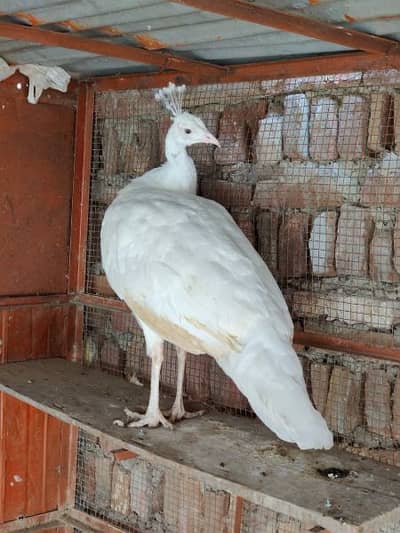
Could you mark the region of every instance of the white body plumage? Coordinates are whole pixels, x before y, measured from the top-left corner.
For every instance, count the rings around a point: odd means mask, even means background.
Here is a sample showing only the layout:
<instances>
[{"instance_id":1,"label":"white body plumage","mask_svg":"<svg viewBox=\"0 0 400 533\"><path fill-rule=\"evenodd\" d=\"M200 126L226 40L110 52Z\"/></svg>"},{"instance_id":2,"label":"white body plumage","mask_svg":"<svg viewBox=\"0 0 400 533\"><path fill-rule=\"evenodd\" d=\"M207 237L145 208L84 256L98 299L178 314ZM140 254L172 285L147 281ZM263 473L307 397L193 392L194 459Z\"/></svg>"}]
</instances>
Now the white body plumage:
<instances>
[{"instance_id":1,"label":"white body plumage","mask_svg":"<svg viewBox=\"0 0 400 533\"><path fill-rule=\"evenodd\" d=\"M292 347L293 324L285 301L270 271L226 210L215 202L196 196L196 170L185 149L177 149L174 138L167 139L167 163L135 180L121 191L106 212L101 231L102 263L112 288L128 305L143 328L149 356L158 340L167 340L186 352L210 354L237 385L261 420L284 440L297 443L300 448L329 448L333 445L332 435L321 415L313 407L307 393L301 365ZM159 396L150 400L149 409L154 413ZM152 389L159 384L152 374Z\"/></svg>"}]
</instances>

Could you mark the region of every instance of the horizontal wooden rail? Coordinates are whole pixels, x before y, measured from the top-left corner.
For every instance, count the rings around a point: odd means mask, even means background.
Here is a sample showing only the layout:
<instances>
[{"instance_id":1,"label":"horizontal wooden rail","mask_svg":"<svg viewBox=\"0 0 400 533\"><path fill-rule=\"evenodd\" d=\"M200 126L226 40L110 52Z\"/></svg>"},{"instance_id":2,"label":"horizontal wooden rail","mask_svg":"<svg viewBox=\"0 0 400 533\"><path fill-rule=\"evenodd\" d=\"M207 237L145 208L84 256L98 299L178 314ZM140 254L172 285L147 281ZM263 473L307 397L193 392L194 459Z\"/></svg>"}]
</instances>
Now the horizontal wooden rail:
<instances>
[{"instance_id":1,"label":"horizontal wooden rail","mask_svg":"<svg viewBox=\"0 0 400 533\"><path fill-rule=\"evenodd\" d=\"M352 49L361 50L372 53L378 53L386 55L391 54L400 55L400 42L395 40L354 30L349 27L343 27L289 12L237 0L173 0L174 2L212 13L269 27L286 32L294 33L327 42L338 44Z\"/></svg>"},{"instance_id":2,"label":"horizontal wooden rail","mask_svg":"<svg viewBox=\"0 0 400 533\"><path fill-rule=\"evenodd\" d=\"M220 70L225 70L225 67L218 66L205 62L183 58L166 52L161 52L148 50L134 46L129 46L106 41L83 37L68 33L59 32L8 22L0 22L0 36L12 39L69 49L73 49L98 55L107 57L111 57L139 63L153 65L162 69L172 69L187 72L196 72L201 70L210 74Z\"/></svg>"},{"instance_id":3,"label":"horizontal wooden rail","mask_svg":"<svg viewBox=\"0 0 400 533\"><path fill-rule=\"evenodd\" d=\"M161 87L167 85L169 81L179 84L196 85L214 83L226 83L294 78L299 77L345 73L357 71L380 70L400 67L400 57L387 58L374 54L369 54L362 52L344 52L313 57L251 63L231 66L229 71L210 75L201 72L189 73L171 71L167 72L137 74L129 74L118 76L94 77L80 83L92 83L96 91L116 91L134 89L144 89Z\"/></svg>"}]
</instances>

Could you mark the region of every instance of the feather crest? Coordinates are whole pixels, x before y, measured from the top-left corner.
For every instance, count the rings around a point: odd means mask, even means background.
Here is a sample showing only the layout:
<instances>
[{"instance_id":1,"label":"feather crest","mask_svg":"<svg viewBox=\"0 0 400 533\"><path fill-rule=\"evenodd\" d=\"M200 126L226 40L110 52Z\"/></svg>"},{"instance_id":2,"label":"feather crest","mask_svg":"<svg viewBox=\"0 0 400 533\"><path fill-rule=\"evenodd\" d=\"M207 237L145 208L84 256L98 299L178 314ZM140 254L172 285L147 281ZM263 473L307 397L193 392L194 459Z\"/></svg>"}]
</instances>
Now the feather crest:
<instances>
[{"instance_id":1,"label":"feather crest","mask_svg":"<svg viewBox=\"0 0 400 533\"><path fill-rule=\"evenodd\" d=\"M155 99L163 104L166 109L170 112L173 117L175 117L183 112L182 107L183 101L183 97L186 90L186 85L177 86L173 83L169 82L168 86L158 90L155 94Z\"/></svg>"}]
</instances>

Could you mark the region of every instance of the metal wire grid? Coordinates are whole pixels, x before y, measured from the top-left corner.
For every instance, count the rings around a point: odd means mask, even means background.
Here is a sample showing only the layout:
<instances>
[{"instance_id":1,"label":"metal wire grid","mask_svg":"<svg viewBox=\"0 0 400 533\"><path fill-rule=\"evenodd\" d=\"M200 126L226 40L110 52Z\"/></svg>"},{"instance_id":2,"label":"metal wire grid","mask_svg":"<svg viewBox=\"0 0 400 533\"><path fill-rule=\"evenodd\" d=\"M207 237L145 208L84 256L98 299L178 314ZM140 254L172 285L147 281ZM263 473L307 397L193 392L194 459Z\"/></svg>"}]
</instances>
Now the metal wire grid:
<instances>
[{"instance_id":1,"label":"metal wire grid","mask_svg":"<svg viewBox=\"0 0 400 533\"><path fill-rule=\"evenodd\" d=\"M79 435L76 504L78 509L118 526L127 531L164 531L180 533L184 531L202 531L206 532L231 531L234 517L234 510L228 493L221 491L214 491L196 479L185 476L175 470L137 458L119 461L110 450L105 450L95 438L81 431Z\"/></svg>"},{"instance_id":2,"label":"metal wire grid","mask_svg":"<svg viewBox=\"0 0 400 533\"><path fill-rule=\"evenodd\" d=\"M84 363L90 366L96 366L110 373L123 376L133 383L141 383L146 384L150 383L151 361L145 354L144 338L141 329L129 313L105 310L87 307L85 313L85 338ZM234 384L223 372L212 358L207 355L196 355L188 354L184 386L185 399L188 406L200 403L209 405L213 405L237 414L251 414L247 400L240 393ZM165 351L165 356L160 378L160 387L163 393L167 394L172 399L176 389L177 372L175 348L166 342Z\"/></svg>"},{"instance_id":3,"label":"metal wire grid","mask_svg":"<svg viewBox=\"0 0 400 533\"><path fill-rule=\"evenodd\" d=\"M220 150L200 145L190 148L199 172L201 194L219 201L228 208L241 228L257 248L284 290L295 317L306 329L316 322L331 329L333 324L338 335L345 326L394 334L400 314L400 306L397 300L400 265L400 219L397 208L400 204L400 157L396 151L400 146L400 96L392 90L358 85L339 88L316 86L313 91L269 95L261 83L200 86L188 91L186 107L201 117L213 133L217 134L222 145ZM99 249L99 230L105 209L120 188L134 177L159 164L164 158L164 139L170 120L154 99L151 91L127 91L120 93L101 93L97 95L94 134L89 234L87 291L112 296L101 268Z\"/></svg>"},{"instance_id":4,"label":"metal wire grid","mask_svg":"<svg viewBox=\"0 0 400 533\"><path fill-rule=\"evenodd\" d=\"M297 83L277 89L268 82L205 86L190 89L186 95L185 107L201 117L221 142L221 150L199 145L190 149L200 176L200 193L221 203L227 208L264 259L281 286L298 327L352 339L356 337L369 344L391 346L398 343L400 249L400 185L400 96L396 89L363 85L361 80L347 80L345 85L337 87L330 79L302 87ZM96 98L89 230L87 292L113 296L101 269L99 249L99 230L105 209L120 188L130 180L163 161L163 144L170 120L154 100L152 91L128 91L120 93L99 93ZM381 459L392 464L400 462L395 449L400 441L398 429L400 388L397 365L310 351L302 353L306 377L313 400L343 444L384 450ZM134 379L148 381L150 366L144 355L143 336L127 313L88 308L86 315L86 356L97 352L97 362L103 369ZM209 357L189 357L186 376L186 392L188 396L249 414L248 403ZM171 393L175 387L176 371L173 349L168 345L162 380L163 387Z\"/></svg>"},{"instance_id":5,"label":"metal wire grid","mask_svg":"<svg viewBox=\"0 0 400 533\"><path fill-rule=\"evenodd\" d=\"M238 512L238 501L233 495L226 491L216 489L195 478L160 464L149 462L139 457L118 461L118 455L110 449L110 443L106 445L86 432L80 431L78 445L77 485L75 507L80 510L121 528L125 531L148 531L170 533L231 533L239 531L243 533L301 533L307 531L298 520L243 500L242 511Z\"/></svg>"}]
</instances>

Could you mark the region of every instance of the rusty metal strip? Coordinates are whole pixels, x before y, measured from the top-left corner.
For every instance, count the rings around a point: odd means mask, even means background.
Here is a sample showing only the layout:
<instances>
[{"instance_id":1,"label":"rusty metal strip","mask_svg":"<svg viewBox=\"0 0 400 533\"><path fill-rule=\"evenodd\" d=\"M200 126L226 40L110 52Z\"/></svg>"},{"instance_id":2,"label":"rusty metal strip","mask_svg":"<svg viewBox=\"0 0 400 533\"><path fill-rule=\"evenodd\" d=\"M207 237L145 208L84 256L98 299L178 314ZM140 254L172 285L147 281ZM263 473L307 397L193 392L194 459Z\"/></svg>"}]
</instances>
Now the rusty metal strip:
<instances>
[{"instance_id":1,"label":"rusty metal strip","mask_svg":"<svg viewBox=\"0 0 400 533\"><path fill-rule=\"evenodd\" d=\"M89 86L81 86L78 99L75 134L75 164L73 190L71 224L71 232L69 268L69 292L83 292L85 284L86 247L88 224L89 195L90 183L92 140L94 98L93 89Z\"/></svg>"},{"instance_id":2,"label":"rusty metal strip","mask_svg":"<svg viewBox=\"0 0 400 533\"><path fill-rule=\"evenodd\" d=\"M298 331L295 331L294 338L294 342L298 344L335 351L355 354L358 355L399 362L400 360L400 347L391 347L379 345L370 345L366 343L349 339L332 336L318 333Z\"/></svg>"},{"instance_id":3,"label":"rusty metal strip","mask_svg":"<svg viewBox=\"0 0 400 533\"><path fill-rule=\"evenodd\" d=\"M210 74L220 71L227 70L223 67L204 62L186 59L166 52L151 51L133 46L129 46L82 37L65 33L57 32L19 24L6 22L0 22L0 36L12 39L43 44L44 45L54 46L83 51L107 57L112 57L120 59L153 65L163 69L172 69L187 72L197 72L201 70Z\"/></svg>"},{"instance_id":4,"label":"rusty metal strip","mask_svg":"<svg viewBox=\"0 0 400 533\"><path fill-rule=\"evenodd\" d=\"M270 61L231 66L229 72L211 76L200 73L193 74L172 72L137 74L129 74L121 76L112 76L92 78L88 80L97 91L113 91L133 89L145 89L165 86L170 81L179 84L195 85L211 83L226 83L252 81L268 80L330 74L344 73L356 71L379 70L400 67L400 57L391 57L390 60L374 54L369 54L362 52L345 52L315 57L274 61Z\"/></svg>"},{"instance_id":5,"label":"rusty metal strip","mask_svg":"<svg viewBox=\"0 0 400 533\"><path fill-rule=\"evenodd\" d=\"M400 42L387 38L369 34L348 28L339 27L319 20L311 19L296 14L237 0L183 0L171 0L177 3L228 17L270 27L283 31L302 35L323 41L335 43L352 49L387 55L400 55Z\"/></svg>"}]
</instances>

